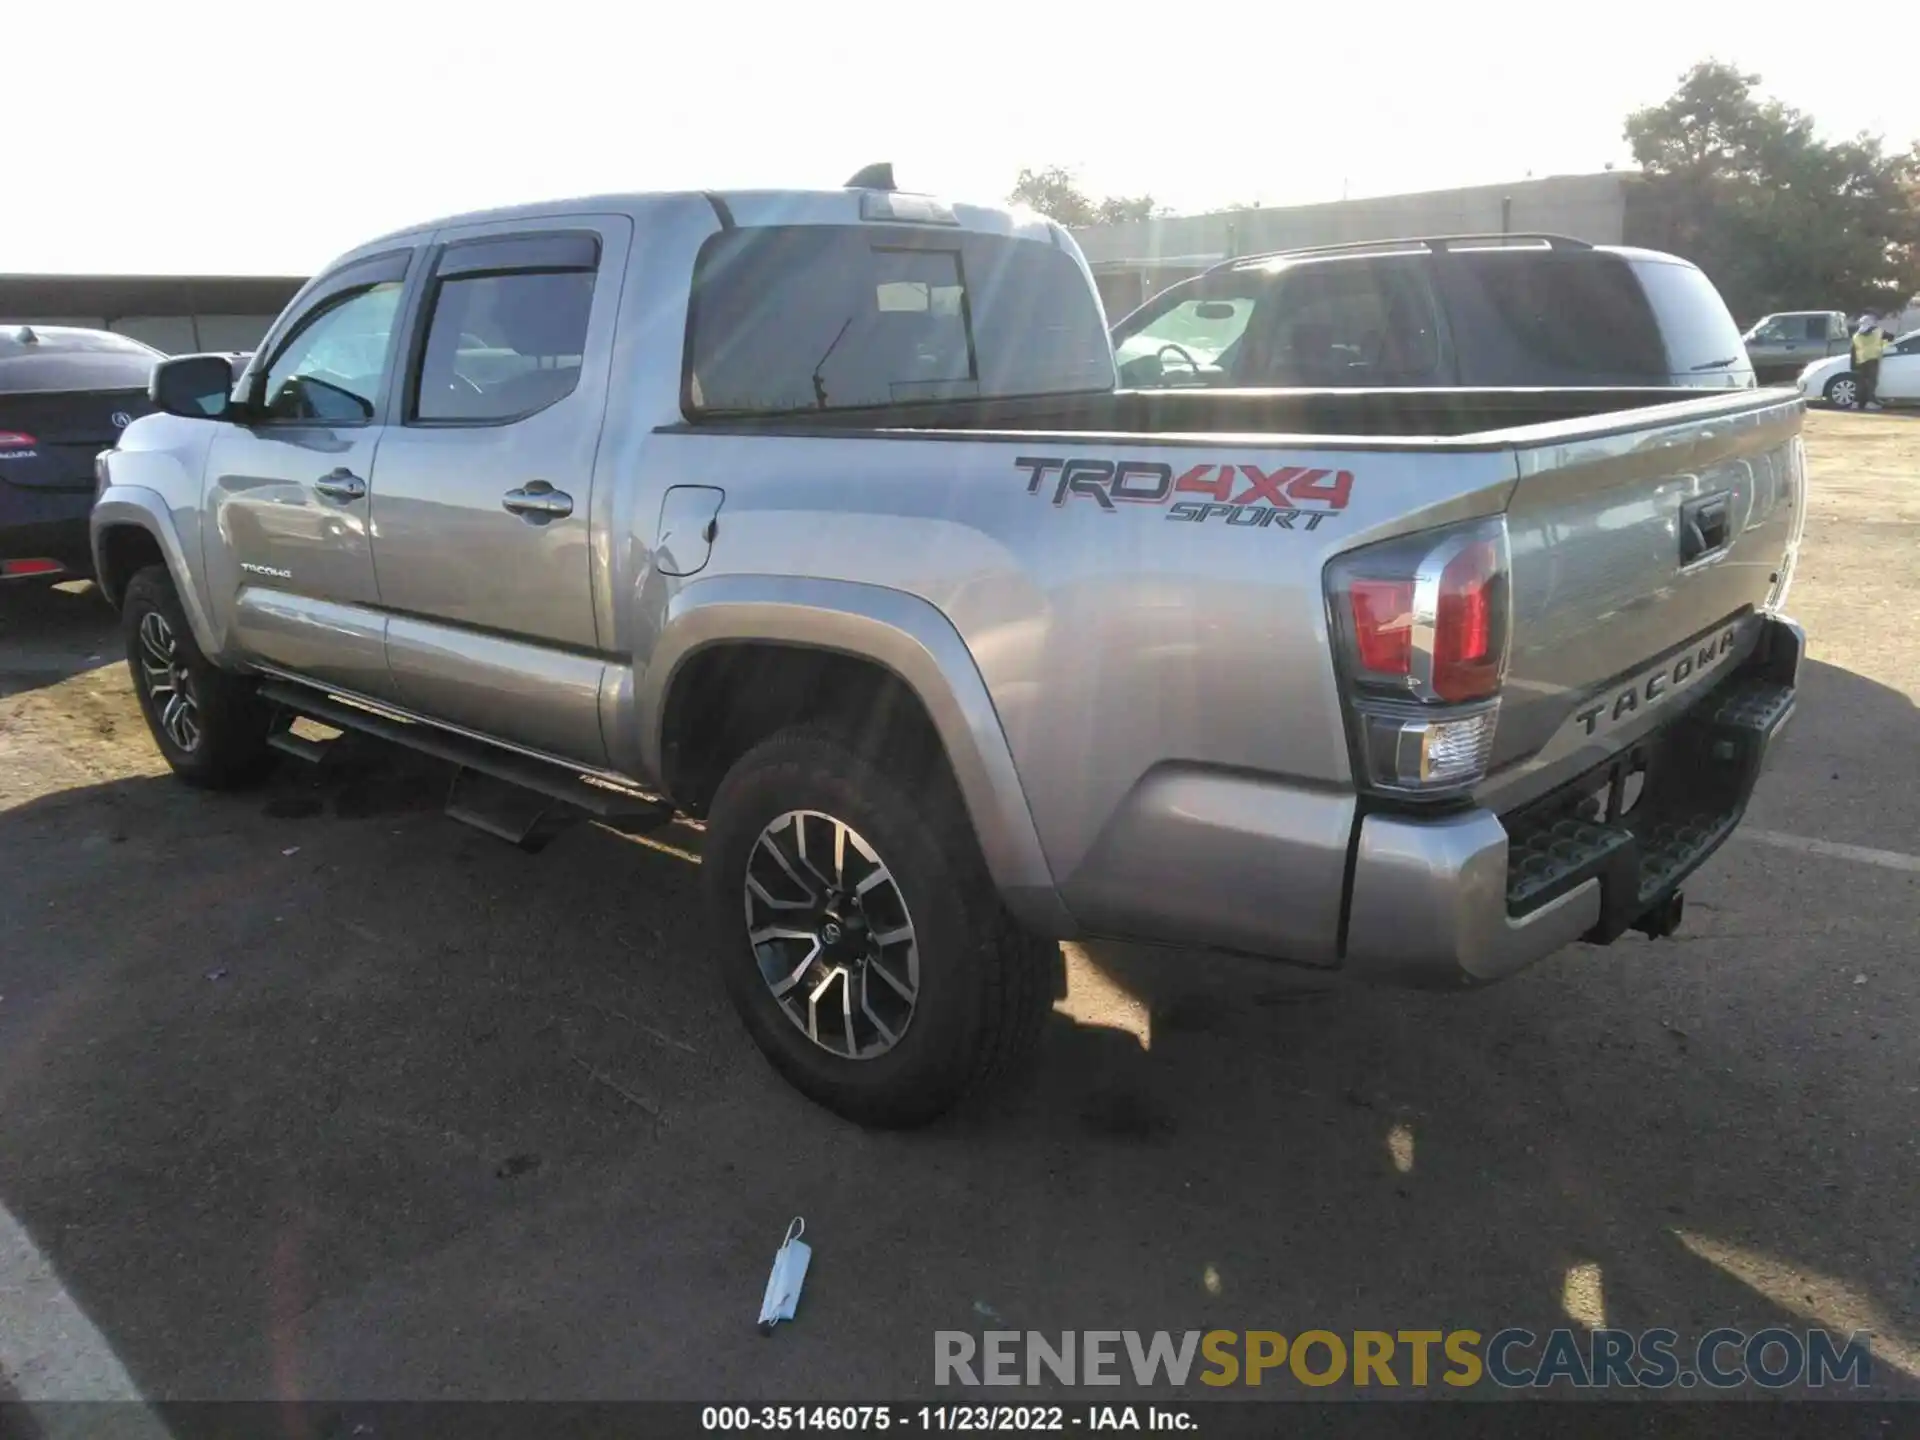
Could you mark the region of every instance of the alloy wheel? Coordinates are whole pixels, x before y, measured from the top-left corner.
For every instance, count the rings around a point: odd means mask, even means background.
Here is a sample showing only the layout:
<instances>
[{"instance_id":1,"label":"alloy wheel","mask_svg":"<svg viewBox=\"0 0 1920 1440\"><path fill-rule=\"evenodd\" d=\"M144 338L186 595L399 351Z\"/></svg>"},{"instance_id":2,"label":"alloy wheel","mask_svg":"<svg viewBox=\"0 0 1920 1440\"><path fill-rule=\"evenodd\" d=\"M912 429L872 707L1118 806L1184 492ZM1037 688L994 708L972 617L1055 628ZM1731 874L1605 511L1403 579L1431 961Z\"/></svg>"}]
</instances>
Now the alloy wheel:
<instances>
[{"instance_id":1,"label":"alloy wheel","mask_svg":"<svg viewBox=\"0 0 1920 1440\"><path fill-rule=\"evenodd\" d=\"M1827 397L1832 404L1839 408L1850 409L1855 407L1858 397L1857 383L1851 376L1834 380L1827 390Z\"/></svg>"},{"instance_id":2,"label":"alloy wheel","mask_svg":"<svg viewBox=\"0 0 1920 1440\"><path fill-rule=\"evenodd\" d=\"M164 615L157 611L149 611L141 617L138 633L140 674L152 708L166 734L181 751L191 753L198 747L203 732L193 681L178 639Z\"/></svg>"},{"instance_id":3,"label":"alloy wheel","mask_svg":"<svg viewBox=\"0 0 1920 1440\"><path fill-rule=\"evenodd\" d=\"M790 1021L821 1048L844 1059L870 1060L895 1048L911 1023L919 988L919 954L913 922L897 880L872 846L846 822L815 810L785 811L764 828L749 854L743 888L747 929L762 979Z\"/></svg>"}]
</instances>

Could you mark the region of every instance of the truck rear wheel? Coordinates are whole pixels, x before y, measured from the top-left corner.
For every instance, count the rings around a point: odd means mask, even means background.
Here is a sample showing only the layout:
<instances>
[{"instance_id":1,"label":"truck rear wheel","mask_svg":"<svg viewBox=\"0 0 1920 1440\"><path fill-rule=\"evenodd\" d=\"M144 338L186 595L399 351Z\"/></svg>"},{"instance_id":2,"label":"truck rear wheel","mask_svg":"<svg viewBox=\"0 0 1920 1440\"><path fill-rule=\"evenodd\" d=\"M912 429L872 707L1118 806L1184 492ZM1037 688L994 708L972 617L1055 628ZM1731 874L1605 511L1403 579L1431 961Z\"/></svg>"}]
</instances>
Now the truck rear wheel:
<instances>
[{"instance_id":1,"label":"truck rear wheel","mask_svg":"<svg viewBox=\"0 0 1920 1440\"><path fill-rule=\"evenodd\" d=\"M1024 934L1005 912L986 874L962 804L943 768L868 759L831 730L805 726L781 732L750 750L727 772L710 807L702 878L728 994L757 1045L786 1079L816 1102L860 1124L893 1127L923 1124L1014 1072L1032 1051L1051 1004L1050 963L1058 948Z\"/></svg>"},{"instance_id":2,"label":"truck rear wheel","mask_svg":"<svg viewBox=\"0 0 1920 1440\"><path fill-rule=\"evenodd\" d=\"M206 659L195 641L170 574L163 565L142 568L127 584L121 610L131 676L138 701L160 751L177 776L191 784L208 789L236 789L265 777L275 757L268 745L271 709L257 697L252 681L219 669Z\"/></svg>"}]
</instances>

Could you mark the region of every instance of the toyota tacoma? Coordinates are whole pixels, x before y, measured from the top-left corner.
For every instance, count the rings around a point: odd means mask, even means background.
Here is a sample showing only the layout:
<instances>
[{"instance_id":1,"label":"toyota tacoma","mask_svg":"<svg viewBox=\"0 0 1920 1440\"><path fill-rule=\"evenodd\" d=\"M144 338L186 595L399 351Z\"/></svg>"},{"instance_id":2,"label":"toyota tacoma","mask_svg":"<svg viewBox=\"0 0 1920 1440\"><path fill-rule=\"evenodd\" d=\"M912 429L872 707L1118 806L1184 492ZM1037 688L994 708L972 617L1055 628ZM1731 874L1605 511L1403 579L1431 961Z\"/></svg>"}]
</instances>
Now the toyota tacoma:
<instances>
[{"instance_id":1,"label":"toyota tacoma","mask_svg":"<svg viewBox=\"0 0 1920 1440\"><path fill-rule=\"evenodd\" d=\"M754 1041L803 1093L862 1123L925 1122L1010 1067L1032 1046L1054 993L1061 939L1098 936L1236 952L1402 983L1457 987L1498 979L1571 943L1674 928L1684 880L1731 832L1793 703L1803 635L1782 613L1804 518L1803 401L1790 391L1641 389L1121 390L1091 273L1070 236L1049 220L898 192L883 167L836 191L619 196L474 214L387 235L344 256L304 287L252 357L181 356L155 371L154 406L100 460L91 535L100 583L123 613L131 672L158 748L184 781L216 788L253 782L280 753L318 754L312 723L391 738L451 763L450 813L532 847L562 815L704 822L703 883L724 983Z\"/></svg>"}]
</instances>

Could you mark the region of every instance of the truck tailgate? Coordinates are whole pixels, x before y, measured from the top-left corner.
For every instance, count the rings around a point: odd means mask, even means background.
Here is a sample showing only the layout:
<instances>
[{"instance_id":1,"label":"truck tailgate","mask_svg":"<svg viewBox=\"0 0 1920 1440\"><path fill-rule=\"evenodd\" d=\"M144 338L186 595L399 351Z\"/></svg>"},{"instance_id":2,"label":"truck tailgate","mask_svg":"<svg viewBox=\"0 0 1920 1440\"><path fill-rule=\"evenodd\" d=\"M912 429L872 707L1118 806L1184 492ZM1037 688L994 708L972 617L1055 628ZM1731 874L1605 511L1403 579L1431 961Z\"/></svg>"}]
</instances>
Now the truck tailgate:
<instances>
[{"instance_id":1,"label":"truck tailgate","mask_svg":"<svg viewBox=\"0 0 1920 1440\"><path fill-rule=\"evenodd\" d=\"M1780 602L1790 579L1804 516L1804 454L1798 434L1801 403L1783 396L1776 401L1706 416L1641 412L1614 433L1516 436L1517 484L1509 506L1513 627L1510 660L1490 771L1476 798L1496 811L1507 811L1620 752L1711 688L1710 679L1730 672L1755 644L1760 610Z\"/></svg>"}]
</instances>

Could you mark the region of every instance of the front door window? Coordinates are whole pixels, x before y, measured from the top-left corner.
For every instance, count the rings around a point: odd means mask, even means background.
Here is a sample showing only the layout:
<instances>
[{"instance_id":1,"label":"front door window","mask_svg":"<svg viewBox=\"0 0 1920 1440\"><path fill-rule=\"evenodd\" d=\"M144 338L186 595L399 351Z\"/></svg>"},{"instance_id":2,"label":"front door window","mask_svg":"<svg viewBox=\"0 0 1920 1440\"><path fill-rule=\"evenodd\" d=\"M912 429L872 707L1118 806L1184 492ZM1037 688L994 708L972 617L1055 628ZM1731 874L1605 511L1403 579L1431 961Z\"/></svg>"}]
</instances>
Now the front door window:
<instances>
[{"instance_id":1,"label":"front door window","mask_svg":"<svg viewBox=\"0 0 1920 1440\"><path fill-rule=\"evenodd\" d=\"M371 421L386 381L391 335L401 293L399 282L384 282L338 296L302 326L269 366L262 400L269 419L353 424Z\"/></svg>"}]
</instances>

